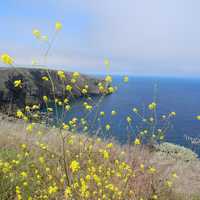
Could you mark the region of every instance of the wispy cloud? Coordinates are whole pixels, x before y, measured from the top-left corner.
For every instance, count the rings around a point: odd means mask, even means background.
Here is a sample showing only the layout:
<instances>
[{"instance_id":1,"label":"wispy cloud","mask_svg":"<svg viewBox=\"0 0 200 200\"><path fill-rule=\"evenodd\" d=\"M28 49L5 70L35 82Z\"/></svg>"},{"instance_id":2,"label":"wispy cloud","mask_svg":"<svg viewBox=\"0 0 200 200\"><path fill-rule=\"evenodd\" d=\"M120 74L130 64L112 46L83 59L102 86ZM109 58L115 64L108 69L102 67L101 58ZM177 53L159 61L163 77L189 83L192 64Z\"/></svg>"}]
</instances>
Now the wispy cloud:
<instances>
[{"instance_id":1,"label":"wispy cloud","mask_svg":"<svg viewBox=\"0 0 200 200\"><path fill-rule=\"evenodd\" d=\"M24 63L29 62L33 58L40 58L41 53L40 46L31 36L31 31L34 26L40 29L46 34L51 34L55 21L59 20L63 22L63 30L56 41L49 59L49 65L54 66L65 66L70 70L79 70L83 72L104 72L103 59L107 57L110 58L112 66L111 71L115 73L150 74L194 75L200 72L200 41L199 37L200 33L200 29L199 22L200 14L198 10L200 3L198 0L189 1L185 0L170 0L166 1L162 0L118 0L120 1L110 0L93 1L89 0L58 0L41 1L37 0L25 1L26 0L16 1L8 0L2 4L9 9L0 14L0 18L4 21L6 21L1 39L1 46L0 51L7 51L17 57L20 62Z\"/></svg>"}]
</instances>

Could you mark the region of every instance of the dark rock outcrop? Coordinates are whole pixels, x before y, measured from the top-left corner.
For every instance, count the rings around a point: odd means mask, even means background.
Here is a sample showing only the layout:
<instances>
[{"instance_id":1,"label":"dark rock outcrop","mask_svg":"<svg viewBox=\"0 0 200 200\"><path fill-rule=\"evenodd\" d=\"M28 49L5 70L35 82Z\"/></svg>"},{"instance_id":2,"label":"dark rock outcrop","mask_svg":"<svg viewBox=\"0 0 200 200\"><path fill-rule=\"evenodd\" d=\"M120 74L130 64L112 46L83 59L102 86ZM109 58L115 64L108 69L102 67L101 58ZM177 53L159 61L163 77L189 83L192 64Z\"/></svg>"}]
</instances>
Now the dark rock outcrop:
<instances>
[{"instance_id":1,"label":"dark rock outcrop","mask_svg":"<svg viewBox=\"0 0 200 200\"><path fill-rule=\"evenodd\" d=\"M52 87L50 81L46 81L42 80L42 76L47 76L47 69L29 68L0 68L0 109L5 111L10 110L15 110L16 107L24 107L25 105L42 104L42 97L45 95L52 100L54 95L52 91ZM63 96L70 98L73 96L78 97L82 96L80 90L86 85L88 85L88 94L93 95L99 95L100 93L98 87L98 83L104 81L99 79L94 78L84 75L80 75L75 84L70 83L73 73L69 72L65 72L66 80L61 81L57 74L57 70L48 70L54 84L55 88L55 97L59 99L64 97ZM63 89L67 84L73 85L73 89L71 93ZM22 87L14 87L14 80L22 80Z\"/></svg>"}]
</instances>

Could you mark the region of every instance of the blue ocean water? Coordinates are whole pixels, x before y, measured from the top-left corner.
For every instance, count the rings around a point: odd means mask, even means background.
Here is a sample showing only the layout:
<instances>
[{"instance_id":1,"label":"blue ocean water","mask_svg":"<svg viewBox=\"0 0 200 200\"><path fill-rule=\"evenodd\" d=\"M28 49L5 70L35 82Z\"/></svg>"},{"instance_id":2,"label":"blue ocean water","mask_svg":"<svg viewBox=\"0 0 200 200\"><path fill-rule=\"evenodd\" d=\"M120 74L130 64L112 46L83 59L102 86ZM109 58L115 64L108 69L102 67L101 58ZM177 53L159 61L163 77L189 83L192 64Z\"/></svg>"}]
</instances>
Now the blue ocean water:
<instances>
[{"instance_id":1,"label":"blue ocean water","mask_svg":"<svg viewBox=\"0 0 200 200\"><path fill-rule=\"evenodd\" d=\"M113 76L113 85L118 87L117 92L104 98L99 106L97 111L91 112L88 118L90 128L90 132L95 134L98 129L100 134L106 134L104 130L99 129L101 122L101 127L108 123L111 125L111 130L107 135L112 136L122 143L126 142L128 137L127 132L133 137L141 127L145 126L141 120L133 113L132 108L137 107L144 116L150 116L147 105L153 101L156 101L158 105L157 110L157 115L159 116L174 111L177 113L176 117L172 121L172 125L166 135L165 141L167 141L183 145L192 149L200 155L200 145L191 144L191 142L187 140L185 136L200 138L200 121L196 120L196 116L200 114L200 79L196 78L179 78L157 77L129 77L129 83L123 83L123 76ZM85 116L83 111L82 104L86 99L82 98L73 103L73 108L66 116L66 121L75 116L77 117L81 117ZM127 129L126 115L130 115L133 119L133 129ZM106 114L104 118L105 119L95 120L98 119L97 114L101 111L105 111ZM117 111L117 116L111 116L111 112L113 110ZM98 103L99 97L94 97L94 101Z\"/></svg>"}]
</instances>

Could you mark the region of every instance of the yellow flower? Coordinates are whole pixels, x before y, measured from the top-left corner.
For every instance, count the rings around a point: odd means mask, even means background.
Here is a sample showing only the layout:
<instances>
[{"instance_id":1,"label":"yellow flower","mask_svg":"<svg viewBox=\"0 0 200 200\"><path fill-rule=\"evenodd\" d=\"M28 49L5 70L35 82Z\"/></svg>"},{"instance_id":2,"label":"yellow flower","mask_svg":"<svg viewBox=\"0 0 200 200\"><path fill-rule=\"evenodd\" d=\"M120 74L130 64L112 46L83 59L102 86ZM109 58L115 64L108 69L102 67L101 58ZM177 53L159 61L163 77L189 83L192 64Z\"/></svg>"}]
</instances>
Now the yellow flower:
<instances>
[{"instance_id":1,"label":"yellow flower","mask_svg":"<svg viewBox=\"0 0 200 200\"><path fill-rule=\"evenodd\" d=\"M71 197L72 197L72 192L70 187L68 185L65 190L65 196L67 199Z\"/></svg>"},{"instance_id":2,"label":"yellow flower","mask_svg":"<svg viewBox=\"0 0 200 200\"><path fill-rule=\"evenodd\" d=\"M151 166L150 168L149 166L149 173L153 174L153 173L157 172L156 171L155 167Z\"/></svg>"},{"instance_id":3,"label":"yellow flower","mask_svg":"<svg viewBox=\"0 0 200 200\"><path fill-rule=\"evenodd\" d=\"M44 76L43 75L42 80L47 81L50 79L46 76Z\"/></svg>"},{"instance_id":4,"label":"yellow flower","mask_svg":"<svg viewBox=\"0 0 200 200\"><path fill-rule=\"evenodd\" d=\"M108 143L106 147L108 148L112 148L113 146L112 142L111 144L110 142L109 145Z\"/></svg>"},{"instance_id":5,"label":"yellow flower","mask_svg":"<svg viewBox=\"0 0 200 200\"><path fill-rule=\"evenodd\" d=\"M6 64L11 65L13 64L13 59L7 54L2 54L1 57L2 62Z\"/></svg>"},{"instance_id":6,"label":"yellow flower","mask_svg":"<svg viewBox=\"0 0 200 200\"><path fill-rule=\"evenodd\" d=\"M29 124L26 129L27 131L31 132L33 128L33 124Z\"/></svg>"},{"instance_id":7,"label":"yellow flower","mask_svg":"<svg viewBox=\"0 0 200 200\"><path fill-rule=\"evenodd\" d=\"M111 115L114 116L118 113L114 110L112 112L111 110Z\"/></svg>"},{"instance_id":8,"label":"yellow flower","mask_svg":"<svg viewBox=\"0 0 200 200\"><path fill-rule=\"evenodd\" d=\"M153 102L148 105L149 110L155 110L157 105L155 104L157 103Z\"/></svg>"},{"instance_id":9,"label":"yellow flower","mask_svg":"<svg viewBox=\"0 0 200 200\"><path fill-rule=\"evenodd\" d=\"M111 128L110 124L106 124L106 127L105 127L108 132Z\"/></svg>"},{"instance_id":10,"label":"yellow flower","mask_svg":"<svg viewBox=\"0 0 200 200\"><path fill-rule=\"evenodd\" d=\"M127 83L129 79L128 80L128 76L124 76L124 82Z\"/></svg>"},{"instance_id":11,"label":"yellow flower","mask_svg":"<svg viewBox=\"0 0 200 200\"><path fill-rule=\"evenodd\" d=\"M168 180L166 182L167 187L170 187L168 188L172 187L172 183L173 185L172 181Z\"/></svg>"},{"instance_id":12,"label":"yellow flower","mask_svg":"<svg viewBox=\"0 0 200 200\"><path fill-rule=\"evenodd\" d=\"M66 88L67 91L71 92L72 90L72 86L71 85L67 85Z\"/></svg>"},{"instance_id":13,"label":"yellow flower","mask_svg":"<svg viewBox=\"0 0 200 200\"><path fill-rule=\"evenodd\" d=\"M82 88L82 93L85 94L87 94L87 90L84 88L83 90Z\"/></svg>"},{"instance_id":14,"label":"yellow flower","mask_svg":"<svg viewBox=\"0 0 200 200\"><path fill-rule=\"evenodd\" d=\"M70 105L66 105L65 108L68 112L69 111L71 107Z\"/></svg>"},{"instance_id":15,"label":"yellow flower","mask_svg":"<svg viewBox=\"0 0 200 200\"><path fill-rule=\"evenodd\" d=\"M152 197L152 199L157 200L158 198L158 196L154 194Z\"/></svg>"},{"instance_id":16,"label":"yellow flower","mask_svg":"<svg viewBox=\"0 0 200 200\"><path fill-rule=\"evenodd\" d=\"M57 32L58 31L62 29L62 24L60 22L56 22L55 24L55 28Z\"/></svg>"},{"instance_id":17,"label":"yellow flower","mask_svg":"<svg viewBox=\"0 0 200 200\"><path fill-rule=\"evenodd\" d=\"M105 79L105 80L107 83L111 83L112 81L112 77L109 75L107 75Z\"/></svg>"},{"instance_id":18,"label":"yellow flower","mask_svg":"<svg viewBox=\"0 0 200 200\"><path fill-rule=\"evenodd\" d=\"M80 74L79 72L78 72L74 72L72 76L74 76L72 77L76 79L79 78Z\"/></svg>"},{"instance_id":19,"label":"yellow flower","mask_svg":"<svg viewBox=\"0 0 200 200\"><path fill-rule=\"evenodd\" d=\"M66 78L65 75L64 71L58 71L57 73L60 79L62 80Z\"/></svg>"},{"instance_id":20,"label":"yellow flower","mask_svg":"<svg viewBox=\"0 0 200 200\"><path fill-rule=\"evenodd\" d=\"M44 157L40 156L38 159L41 164L43 164L45 161Z\"/></svg>"},{"instance_id":21,"label":"yellow flower","mask_svg":"<svg viewBox=\"0 0 200 200\"><path fill-rule=\"evenodd\" d=\"M63 124L63 128L64 130L68 130L69 129L69 125L68 125L64 123Z\"/></svg>"},{"instance_id":22,"label":"yellow flower","mask_svg":"<svg viewBox=\"0 0 200 200\"><path fill-rule=\"evenodd\" d=\"M48 97L47 96L43 96L44 103L45 102L47 102L48 101Z\"/></svg>"},{"instance_id":23,"label":"yellow flower","mask_svg":"<svg viewBox=\"0 0 200 200\"><path fill-rule=\"evenodd\" d=\"M22 118L24 115L22 111L21 110L17 110L16 115L18 118Z\"/></svg>"},{"instance_id":24,"label":"yellow flower","mask_svg":"<svg viewBox=\"0 0 200 200\"><path fill-rule=\"evenodd\" d=\"M105 116L105 112L101 111L100 114L101 116Z\"/></svg>"},{"instance_id":25,"label":"yellow flower","mask_svg":"<svg viewBox=\"0 0 200 200\"><path fill-rule=\"evenodd\" d=\"M79 162L78 162L75 160L73 160L70 165L70 169L71 169L73 173L78 171L80 169L80 165Z\"/></svg>"},{"instance_id":26,"label":"yellow flower","mask_svg":"<svg viewBox=\"0 0 200 200\"><path fill-rule=\"evenodd\" d=\"M141 143L140 139L136 138L134 142L135 145L140 145Z\"/></svg>"},{"instance_id":27,"label":"yellow flower","mask_svg":"<svg viewBox=\"0 0 200 200\"><path fill-rule=\"evenodd\" d=\"M14 87L15 87L18 88L16 87L22 88L22 81L20 80L15 80L14 83Z\"/></svg>"},{"instance_id":28,"label":"yellow flower","mask_svg":"<svg viewBox=\"0 0 200 200\"><path fill-rule=\"evenodd\" d=\"M53 109L51 108L47 108L48 113L49 112L53 112Z\"/></svg>"},{"instance_id":29,"label":"yellow flower","mask_svg":"<svg viewBox=\"0 0 200 200\"><path fill-rule=\"evenodd\" d=\"M200 115L199 115L195 118L198 120L200 120Z\"/></svg>"},{"instance_id":30,"label":"yellow flower","mask_svg":"<svg viewBox=\"0 0 200 200\"><path fill-rule=\"evenodd\" d=\"M143 170L144 170L144 164L140 164L140 169Z\"/></svg>"},{"instance_id":31,"label":"yellow flower","mask_svg":"<svg viewBox=\"0 0 200 200\"><path fill-rule=\"evenodd\" d=\"M105 65L108 66L110 65L110 61L107 59L105 59L104 62Z\"/></svg>"},{"instance_id":32,"label":"yellow flower","mask_svg":"<svg viewBox=\"0 0 200 200\"><path fill-rule=\"evenodd\" d=\"M128 115L126 119L129 124L132 122L132 118L129 116Z\"/></svg>"},{"instance_id":33,"label":"yellow flower","mask_svg":"<svg viewBox=\"0 0 200 200\"><path fill-rule=\"evenodd\" d=\"M57 192L58 191L58 187L56 186L49 186L48 188L48 192L50 195Z\"/></svg>"},{"instance_id":34,"label":"yellow flower","mask_svg":"<svg viewBox=\"0 0 200 200\"><path fill-rule=\"evenodd\" d=\"M39 30L35 29L32 31L32 32L34 36L38 39L41 37L41 34Z\"/></svg>"},{"instance_id":35,"label":"yellow flower","mask_svg":"<svg viewBox=\"0 0 200 200\"><path fill-rule=\"evenodd\" d=\"M36 65L37 63L37 61L36 60L32 60L31 63L32 65Z\"/></svg>"},{"instance_id":36,"label":"yellow flower","mask_svg":"<svg viewBox=\"0 0 200 200\"><path fill-rule=\"evenodd\" d=\"M174 111L169 114L172 116L176 116L176 111L175 113Z\"/></svg>"},{"instance_id":37,"label":"yellow flower","mask_svg":"<svg viewBox=\"0 0 200 200\"><path fill-rule=\"evenodd\" d=\"M69 102L69 99L65 98L64 101L65 104Z\"/></svg>"},{"instance_id":38,"label":"yellow flower","mask_svg":"<svg viewBox=\"0 0 200 200\"><path fill-rule=\"evenodd\" d=\"M106 160L109 159L109 153L105 150L101 153L103 154L103 158Z\"/></svg>"},{"instance_id":39,"label":"yellow flower","mask_svg":"<svg viewBox=\"0 0 200 200\"><path fill-rule=\"evenodd\" d=\"M28 176L26 172L23 171L23 173L22 171L20 175L24 178L26 178Z\"/></svg>"},{"instance_id":40,"label":"yellow flower","mask_svg":"<svg viewBox=\"0 0 200 200\"><path fill-rule=\"evenodd\" d=\"M115 89L113 87L109 87L108 89L109 93L114 93Z\"/></svg>"},{"instance_id":41,"label":"yellow flower","mask_svg":"<svg viewBox=\"0 0 200 200\"><path fill-rule=\"evenodd\" d=\"M21 148L24 149L28 148L27 147L27 145L25 144L21 144Z\"/></svg>"},{"instance_id":42,"label":"yellow flower","mask_svg":"<svg viewBox=\"0 0 200 200\"><path fill-rule=\"evenodd\" d=\"M172 174L173 179L174 178L178 178L177 174L174 172Z\"/></svg>"},{"instance_id":43,"label":"yellow flower","mask_svg":"<svg viewBox=\"0 0 200 200\"><path fill-rule=\"evenodd\" d=\"M133 108L133 112L138 113L138 109L137 108Z\"/></svg>"}]
</instances>

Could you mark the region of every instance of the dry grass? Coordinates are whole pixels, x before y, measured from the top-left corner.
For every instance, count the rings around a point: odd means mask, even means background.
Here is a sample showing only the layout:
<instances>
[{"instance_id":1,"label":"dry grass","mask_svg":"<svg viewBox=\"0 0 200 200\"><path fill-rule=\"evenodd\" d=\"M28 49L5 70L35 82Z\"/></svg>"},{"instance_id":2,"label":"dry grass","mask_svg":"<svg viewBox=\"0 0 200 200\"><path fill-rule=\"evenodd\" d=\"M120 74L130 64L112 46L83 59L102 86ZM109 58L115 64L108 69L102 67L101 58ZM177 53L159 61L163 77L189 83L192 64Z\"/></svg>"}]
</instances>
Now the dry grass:
<instances>
[{"instance_id":1,"label":"dry grass","mask_svg":"<svg viewBox=\"0 0 200 200\"><path fill-rule=\"evenodd\" d=\"M150 152L145 146L121 146L114 141L107 141L103 141L97 138L92 138L86 135L73 134L66 131L64 133L66 143L65 146L66 163L63 163L62 139L59 135L59 130L55 128L46 128L42 125L37 124L31 132L27 133L26 129L27 125L23 121L11 122L3 119L0 123L0 145L1 149L0 158L4 162L8 162L13 167L6 173L2 173L0 166L1 186L0 192L3 192L0 199L20 199L16 190L16 186L20 186L20 195L26 199L30 197L33 199L89 199L93 200L98 199L134 199L161 199L165 200L192 199L199 199L200 168L199 161L195 161L187 163L183 163L180 161L167 159L166 157L160 156L154 152ZM88 174L91 176L96 175L100 178L100 182L98 186L98 181L91 180L87 183L88 185L89 196L81 190L81 178L85 178ZM64 195L68 182L72 185L79 183L78 189L72 191L72 197ZM80 167L79 171L73 174L69 166L73 160L79 161ZM170 188L166 186L166 180L170 179L172 172L176 172L178 177ZM49 188L54 186L58 187L55 193L50 194ZM103 153L98 151L100 150L108 152L110 158L104 158ZM20 174L25 171L28 174L28 178L20 178ZM16 166L12 162L19 159L21 164ZM156 168L156 172L152 173L149 170L152 166ZM19 145L26 144L28 148L22 149ZM111 189L105 189L108 184L112 184ZM119 169L122 163L126 164L123 169ZM108 144L112 142L113 147L108 148ZM45 161L43 162L38 161L42 156ZM42 149L41 144L48 147ZM27 182L28 186L23 186L24 182ZM65 170L67 170L68 181L66 175ZM115 164L117 159L120 164ZM144 169L140 168L143 163ZM66 169L62 166L66 164ZM95 172L91 172L92 168ZM40 178L36 178L39 174ZM112 186L116 188L112 190Z\"/></svg>"}]
</instances>

